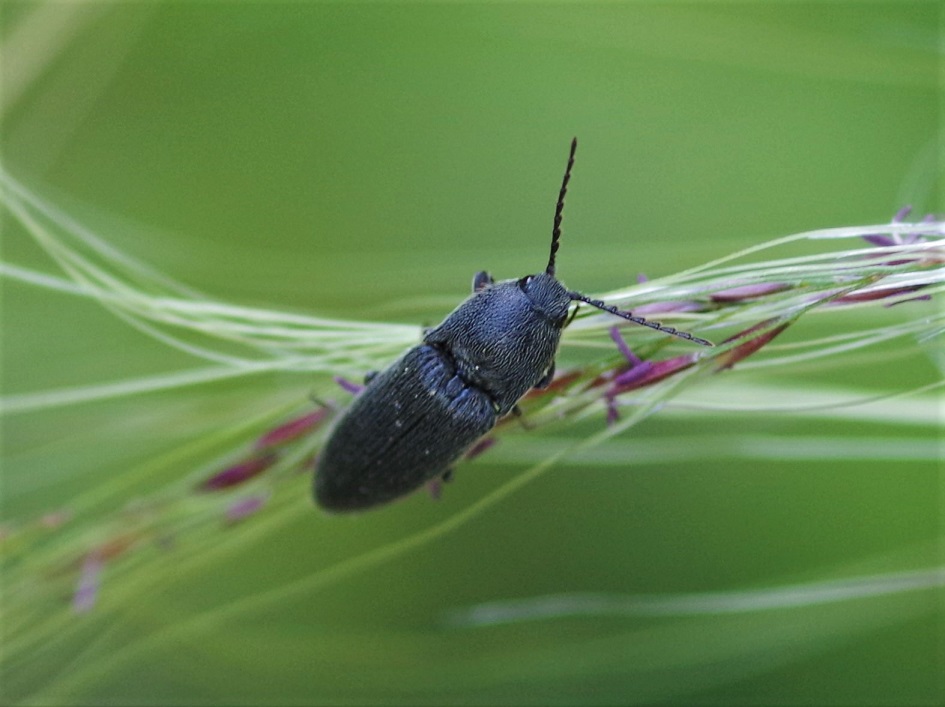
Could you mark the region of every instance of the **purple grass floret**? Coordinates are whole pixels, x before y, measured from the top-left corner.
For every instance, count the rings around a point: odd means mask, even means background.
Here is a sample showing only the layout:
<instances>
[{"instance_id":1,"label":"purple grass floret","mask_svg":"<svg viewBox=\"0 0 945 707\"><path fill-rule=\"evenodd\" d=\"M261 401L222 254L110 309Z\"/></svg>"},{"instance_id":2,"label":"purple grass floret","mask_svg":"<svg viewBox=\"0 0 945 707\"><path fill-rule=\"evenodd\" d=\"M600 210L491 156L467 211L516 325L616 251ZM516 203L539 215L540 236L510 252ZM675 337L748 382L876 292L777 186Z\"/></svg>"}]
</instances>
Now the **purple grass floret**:
<instances>
[{"instance_id":1,"label":"purple grass floret","mask_svg":"<svg viewBox=\"0 0 945 707\"><path fill-rule=\"evenodd\" d=\"M612 382L613 387L621 390L628 390L638 386L636 384L651 374L654 368L655 363L648 361L641 361L629 369L617 375Z\"/></svg>"},{"instance_id":2,"label":"purple grass floret","mask_svg":"<svg viewBox=\"0 0 945 707\"><path fill-rule=\"evenodd\" d=\"M740 361L756 352L776 337L788 327L791 322L785 322L768 330L758 336L750 337L753 332L764 329L774 323L778 319L770 319L759 323L725 340L723 344L742 339L746 340L718 357L716 371L729 369Z\"/></svg>"},{"instance_id":3,"label":"purple grass floret","mask_svg":"<svg viewBox=\"0 0 945 707\"><path fill-rule=\"evenodd\" d=\"M863 239L874 245L883 247L897 245L903 242L902 237L898 234L869 234L863 236ZM892 223L897 224L902 223L912 211L912 205L906 205L896 212L892 219ZM905 234L911 236L914 234Z\"/></svg>"},{"instance_id":4,"label":"purple grass floret","mask_svg":"<svg viewBox=\"0 0 945 707\"><path fill-rule=\"evenodd\" d=\"M615 397L605 397L605 402L607 414L606 415L606 424L609 426L615 424L619 418L619 411L618 411Z\"/></svg>"},{"instance_id":5,"label":"purple grass floret","mask_svg":"<svg viewBox=\"0 0 945 707\"><path fill-rule=\"evenodd\" d=\"M268 500L268 495L262 494L247 497L239 499L228 506L225 513L225 519L228 524L235 524L258 512L265 504Z\"/></svg>"},{"instance_id":6,"label":"purple grass floret","mask_svg":"<svg viewBox=\"0 0 945 707\"><path fill-rule=\"evenodd\" d=\"M498 440L494 437L484 437L479 440L465 453L464 458L468 460L474 459L492 447Z\"/></svg>"},{"instance_id":7,"label":"purple grass floret","mask_svg":"<svg viewBox=\"0 0 945 707\"><path fill-rule=\"evenodd\" d=\"M699 358L697 354L689 354L658 361L644 361L640 364L616 376L604 396L607 407L607 419L609 424L615 422L618 417L615 399L621 394L653 384L693 366Z\"/></svg>"},{"instance_id":8,"label":"purple grass floret","mask_svg":"<svg viewBox=\"0 0 945 707\"><path fill-rule=\"evenodd\" d=\"M918 232L907 232L903 233L881 234L883 233L863 235L863 239L874 245L883 247L918 243L924 236ZM892 219L892 224L902 224L912 211L912 206L905 206L898 211ZM937 220L935 214L926 214L918 223L925 224L933 223Z\"/></svg>"},{"instance_id":9,"label":"purple grass floret","mask_svg":"<svg viewBox=\"0 0 945 707\"><path fill-rule=\"evenodd\" d=\"M616 378L610 392L615 395L656 383L674 374L687 369L694 365L699 358L698 354L687 354L658 361L647 361L642 365L646 369L641 376L629 376L630 371Z\"/></svg>"},{"instance_id":10,"label":"purple grass floret","mask_svg":"<svg viewBox=\"0 0 945 707\"><path fill-rule=\"evenodd\" d=\"M356 395L363 391L365 386L360 384L355 383L341 376L334 376L333 379L335 383L344 390L352 395Z\"/></svg>"},{"instance_id":11,"label":"purple grass floret","mask_svg":"<svg viewBox=\"0 0 945 707\"><path fill-rule=\"evenodd\" d=\"M41 516L38 523L45 529L54 530L64 525L72 519L72 512L67 509L60 509L48 512Z\"/></svg>"},{"instance_id":12,"label":"purple grass floret","mask_svg":"<svg viewBox=\"0 0 945 707\"><path fill-rule=\"evenodd\" d=\"M691 367L698 359L698 354L689 354L659 361L644 361L634 354L621 335L617 327L611 327L610 332L611 337L624 357L629 362L629 367L616 375L609 380L610 386L604 394L605 403L607 408L607 424L613 424L619 417L615 400L617 396L623 393L655 383L673 374Z\"/></svg>"},{"instance_id":13,"label":"purple grass floret","mask_svg":"<svg viewBox=\"0 0 945 707\"><path fill-rule=\"evenodd\" d=\"M631 366L638 366L643 363L641 359L634 354L626 342L617 326L612 326L609 330L610 337L614 342L621 353Z\"/></svg>"},{"instance_id":14,"label":"purple grass floret","mask_svg":"<svg viewBox=\"0 0 945 707\"><path fill-rule=\"evenodd\" d=\"M913 209L912 205L903 205L894 215L892 219L892 223L899 223L904 222Z\"/></svg>"},{"instance_id":15,"label":"purple grass floret","mask_svg":"<svg viewBox=\"0 0 945 707\"><path fill-rule=\"evenodd\" d=\"M98 552L91 552L85 559L82 564L79 577L73 597L72 608L77 613L86 613L93 608L97 600L100 584L103 561Z\"/></svg>"},{"instance_id":16,"label":"purple grass floret","mask_svg":"<svg viewBox=\"0 0 945 707\"><path fill-rule=\"evenodd\" d=\"M298 438L318 427L327 417L329 410L325 406L314 411L291 420L269 431L256 440L255 446L258 450L285 443Z\"/></svg>"},{"instance_id":17,"label":"purple grass floret","mask_svg":"<svg viewBox=\"0 0 945 707\"><path fill-rule=\"evenodd\" d=\"M242 484L264 472L277 461L278 455L274 452L268 452L244 460L210 476L199 485L199 490L212 491L227 489Z\"/></svg>"},{"instance_id":18,"label":"purple grass floret","mask_svg":"<svg viewBox=\"0 0 945 707\"><path fill-rule=\"evenodd\" d=\"M918 285L918 286L882 288L863 292L854 292L840 297L828 303L828 306L835 305L850 304L884 299L914 292L926 285ZM930 296L921 296L886 304L888 306L906 301L925 299L930 299Z\"/></svg>"}]
</instances>

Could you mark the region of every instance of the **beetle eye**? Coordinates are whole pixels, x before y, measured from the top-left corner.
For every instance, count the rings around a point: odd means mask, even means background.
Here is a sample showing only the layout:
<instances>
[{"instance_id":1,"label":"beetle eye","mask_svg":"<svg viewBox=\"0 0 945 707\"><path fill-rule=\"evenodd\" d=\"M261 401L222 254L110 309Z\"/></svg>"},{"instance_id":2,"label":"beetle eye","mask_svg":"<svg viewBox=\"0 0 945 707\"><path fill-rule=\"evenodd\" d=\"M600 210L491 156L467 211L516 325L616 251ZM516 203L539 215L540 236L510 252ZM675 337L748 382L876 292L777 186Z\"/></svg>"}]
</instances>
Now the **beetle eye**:
<instances>
[{"instance_id":1,"label":"beetle eye","mask_svg":"<svg viewBox=\"0 0 945 707\"><path fill-rule=\"evenodd\" d=\"M533 279L533 275L529 275L520 279L518 283L520 287L524 287L528 285Z\"/></svg>"}]
</instances>

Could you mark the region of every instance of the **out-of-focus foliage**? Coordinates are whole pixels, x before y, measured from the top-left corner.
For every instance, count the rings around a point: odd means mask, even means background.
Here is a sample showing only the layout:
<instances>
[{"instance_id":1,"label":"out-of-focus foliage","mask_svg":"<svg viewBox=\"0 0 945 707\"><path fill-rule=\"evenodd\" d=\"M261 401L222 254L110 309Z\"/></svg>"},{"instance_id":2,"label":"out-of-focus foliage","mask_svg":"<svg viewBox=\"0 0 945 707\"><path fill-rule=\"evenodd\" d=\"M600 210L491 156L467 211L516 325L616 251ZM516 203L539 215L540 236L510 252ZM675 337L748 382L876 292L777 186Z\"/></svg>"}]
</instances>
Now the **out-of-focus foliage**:
<instances>
[{"instance_id":1,"label":"out-of-focus foliage","mask_svg":"<svg viewBox=\"0 0 945 707\"><path fill-rule=\"evenodd\" d=\"M2 430L0 696L11 703L310 704L934 703L942 699L941 419L941 222L914 225L925 212L941 212L939 47L943 18L937 3L757 4L50 4L6 2L0 7L2 144ZM607 336L613 319L584 310L565 335L556 390L522 403L533 429L505 423L494 446L462 466L435 504L422 494L361 517L335 518L316 511L309 498L311 460L335 411L351 397L332 381L385 364L465 296L471 274L486 267L500 280L543 268L563 156L575 133L582 144L567 206L557 273L568 285L716 341L761 326L710 353L644 329L622 328L630 359ZM916 208L900 225L807 234L814 229L884 223L905 203Z\"/></svg>"}]
</instances>

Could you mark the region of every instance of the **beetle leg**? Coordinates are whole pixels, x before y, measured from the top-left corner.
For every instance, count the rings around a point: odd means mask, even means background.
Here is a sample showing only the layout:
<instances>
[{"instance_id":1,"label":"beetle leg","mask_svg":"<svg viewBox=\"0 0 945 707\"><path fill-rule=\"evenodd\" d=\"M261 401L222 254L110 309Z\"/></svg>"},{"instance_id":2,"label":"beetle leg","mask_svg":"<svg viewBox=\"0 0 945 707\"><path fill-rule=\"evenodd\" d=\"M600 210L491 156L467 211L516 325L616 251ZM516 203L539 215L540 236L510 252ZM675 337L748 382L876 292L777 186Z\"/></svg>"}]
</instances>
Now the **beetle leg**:
<instances>
[{"instance_id":1,"label":"beetle leg","mask_svg":"<svg viewBox=\"0 0 945 707\"><path fill-rule=\"evenodd\" d=\"M493 284L494 280L490 274L486 271L480 271L475 274L473 280L473 292L478 292Z\"/></svg>"},{"instance_id":2,"label":"beetle leg","mask_svg":"<svg viewBox=\"0 0 945 707\"><path fill-rule=\"evenodd\" d=\"M546 388L551 382L554 376L556 367L555 361L553 360L546 373L542 378L535 386L535 388L542 389Z\"/></svg>"},{"instance_id":3,"label":"beetle leg","mask_svg":"<svg viewBox=\"0 0 945 707\"><path fill-rule=\"evenodd\" d=\"M519 421L523 428L527 430L533 429L533 427L526 419L524 414L517 404L512 407L511 411L516 417Z\"/></svg>"},{"instance_id":4,"label":"beetle leg","mask_svg":"<svg viewBox=\"0 0 945 707\"><path fill-rule=\"evenodd\" d=\"M449 469L442 474L442 475L427 482L426 486L432 500L437 501L441 498L442 492L442 484L452 480L453 473L453 469Z\"/></svg>"},{"instance_id":5,"label":"beetle leg","mask_svg":"<svg viewBox=\"0 0 945 707\"><path fill-rule=\"evenodd\" d=\"M578 312L580 304L576 304L574 308L571 312L569 316L562 327L563 328L567 327L572 323L576 316Z\"/></svg>"}]
</instances>

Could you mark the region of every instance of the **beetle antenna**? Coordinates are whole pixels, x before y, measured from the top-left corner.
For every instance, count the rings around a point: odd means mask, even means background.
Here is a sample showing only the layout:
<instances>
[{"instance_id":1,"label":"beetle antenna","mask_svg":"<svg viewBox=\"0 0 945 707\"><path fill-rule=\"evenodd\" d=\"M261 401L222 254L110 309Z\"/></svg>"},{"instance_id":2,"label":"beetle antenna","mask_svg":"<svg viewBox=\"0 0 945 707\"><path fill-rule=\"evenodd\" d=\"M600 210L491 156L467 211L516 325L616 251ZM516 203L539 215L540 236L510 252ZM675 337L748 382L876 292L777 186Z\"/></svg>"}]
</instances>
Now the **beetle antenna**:
<instances>
[{"instance_id":1,"label":"beetle antenna","mask_svg":"<svg viewBox=\"0 0 945 707\"><path fill-rule=\"evenodd\" d=\"M703 346L715 346L712 342L695 336L690 333L678 330L672 327L665 326L658 322L648 320L642 317L633 315L628 311L623 311L614 306L608 305L602 301L593 299L574 291L568 291L568 295L572 301L579 301L624 319L643 326L684 339Z\"/></svg>"},{"instance_id":2,"label":"beetle antenna","mask_svg":"<svg viewBox=\"0 0 945 707\"><path fill-rule=\"evenodd\" d=\"M569 157L566 168L556 207L555 213L549 262L546 269L546 274L555 277L555 258L559 245L561 233L561 224L563 216L563 210L565 197L574 161L578 138L574 137L571 143Z\"/></svg>"}]
</instances>

